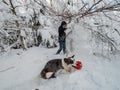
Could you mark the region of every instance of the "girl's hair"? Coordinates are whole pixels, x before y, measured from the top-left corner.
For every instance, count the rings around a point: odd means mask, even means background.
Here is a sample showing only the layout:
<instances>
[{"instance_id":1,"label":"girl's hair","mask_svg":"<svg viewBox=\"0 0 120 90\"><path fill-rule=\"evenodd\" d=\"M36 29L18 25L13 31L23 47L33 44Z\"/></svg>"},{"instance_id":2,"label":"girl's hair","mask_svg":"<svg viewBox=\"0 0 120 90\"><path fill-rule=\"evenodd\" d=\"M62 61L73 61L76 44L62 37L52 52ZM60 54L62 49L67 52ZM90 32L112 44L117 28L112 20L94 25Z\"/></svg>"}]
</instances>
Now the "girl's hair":
<instances>
[{"instance_id":1,"label":"girl's hair","mask_svg":"<svg viewBox=\"0 0 120 90\"><path fill-rule=\"evenodd\" d=\"M62 21L61 24L61 26L68 24L64 21Z\"/></svg>"}]
</instances>

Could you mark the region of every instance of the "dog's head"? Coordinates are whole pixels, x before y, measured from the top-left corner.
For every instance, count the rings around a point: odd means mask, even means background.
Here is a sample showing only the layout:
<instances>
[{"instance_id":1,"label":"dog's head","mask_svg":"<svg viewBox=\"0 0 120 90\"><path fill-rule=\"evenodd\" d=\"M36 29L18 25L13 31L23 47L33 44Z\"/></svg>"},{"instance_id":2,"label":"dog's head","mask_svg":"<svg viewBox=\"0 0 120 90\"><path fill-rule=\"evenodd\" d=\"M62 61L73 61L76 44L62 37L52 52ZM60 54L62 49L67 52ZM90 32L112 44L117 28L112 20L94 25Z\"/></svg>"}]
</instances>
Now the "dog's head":
<instances>
[{"instance_id":1,"label":"dog's head","mask_svg":"<svg viewBox=\"0 0 120 90\"><path fill-rule=\"evenodd\" d=\"M74 54L73 56L66 58L64 58L65 63L69 65L69 64L73 64L75 60L74 58Z\"/></svg>"}]
</instances>

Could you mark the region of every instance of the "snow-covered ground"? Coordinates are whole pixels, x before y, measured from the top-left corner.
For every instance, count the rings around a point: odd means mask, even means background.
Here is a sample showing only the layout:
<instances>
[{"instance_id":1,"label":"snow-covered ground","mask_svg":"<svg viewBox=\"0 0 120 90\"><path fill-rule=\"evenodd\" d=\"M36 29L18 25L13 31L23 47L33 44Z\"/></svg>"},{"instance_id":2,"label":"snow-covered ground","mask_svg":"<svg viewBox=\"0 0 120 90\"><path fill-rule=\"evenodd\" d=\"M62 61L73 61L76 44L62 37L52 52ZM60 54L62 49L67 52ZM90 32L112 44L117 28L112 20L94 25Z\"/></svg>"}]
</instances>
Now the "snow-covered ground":
<instances>
[{"instance_id":1,"label":"snow-covered ground","mask_svg":"<svg viewBox=\"0 0 120 90\"><path fill-rule=\"evenodd\" d=\"M40 78L40 73L47 61L51 59L58 58L62 58L66 56L62 54L58 55L54 55L56 52L58 48L51 49L47 49L42 47L35 47L31 48L26 51L20 50L12 50L8 52L1 56L0 57L0 90L34 90L37 88L40 90L120 90L120 74L119 70L120 66L120 59L119 55L115 55L111 60L106 59L101 57L95 56L91 53L92 50L87 40L88 36L86 32L81 28L80 30L78 25L74 30L76 30L73 32L74 44L74 51L70 55L75 54L75 59L77 60L81 60L83 64L83 67L81 71L77 70L73 72L65 74L59 74L56 78L47 80Z\"/></svg>"}]
</instances>

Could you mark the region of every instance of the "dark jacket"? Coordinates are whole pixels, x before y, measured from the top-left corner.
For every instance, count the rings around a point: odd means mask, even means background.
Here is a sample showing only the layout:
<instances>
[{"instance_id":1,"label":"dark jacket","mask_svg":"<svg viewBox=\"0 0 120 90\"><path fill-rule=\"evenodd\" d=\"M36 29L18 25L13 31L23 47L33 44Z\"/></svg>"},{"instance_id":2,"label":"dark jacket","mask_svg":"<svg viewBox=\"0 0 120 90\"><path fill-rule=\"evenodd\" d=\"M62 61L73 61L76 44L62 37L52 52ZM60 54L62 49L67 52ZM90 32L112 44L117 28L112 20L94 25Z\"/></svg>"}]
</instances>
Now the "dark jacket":
<instances>
[{"instance_id":1,"label":"dark jacket","mask_svg":"<svg viewBox=\"0 0 120 90\"><path fill-rule=\"evenodd\" d=\"M66 39L66 33L65 32L66 28L62 28L61 25L58 30L59 36L59 41L65 41Z\"/></svg>"}]
</instances>

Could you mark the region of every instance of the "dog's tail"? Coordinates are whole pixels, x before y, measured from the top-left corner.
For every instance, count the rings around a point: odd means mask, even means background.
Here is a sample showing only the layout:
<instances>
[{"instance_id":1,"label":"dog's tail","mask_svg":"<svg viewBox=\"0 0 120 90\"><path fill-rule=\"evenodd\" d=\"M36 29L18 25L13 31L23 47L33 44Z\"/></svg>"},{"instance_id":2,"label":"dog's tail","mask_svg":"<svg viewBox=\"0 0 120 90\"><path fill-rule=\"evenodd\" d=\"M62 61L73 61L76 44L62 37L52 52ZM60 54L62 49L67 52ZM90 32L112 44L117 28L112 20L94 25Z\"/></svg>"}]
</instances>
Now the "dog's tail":
<instances>
[{"instance_id":1,"label":"dog's tail","mask_svg":"<svg viewBox=\"0 0 120 90\"><path fill-rule=\"evenodd\" d=\"M42 78L47 79L46 76L46 69L43 69L40 74Z\"/></svg>"}]
</instances>

